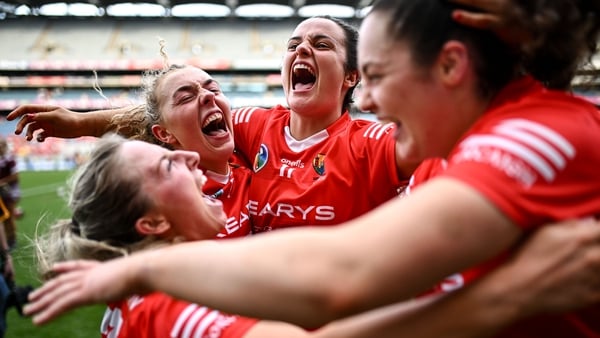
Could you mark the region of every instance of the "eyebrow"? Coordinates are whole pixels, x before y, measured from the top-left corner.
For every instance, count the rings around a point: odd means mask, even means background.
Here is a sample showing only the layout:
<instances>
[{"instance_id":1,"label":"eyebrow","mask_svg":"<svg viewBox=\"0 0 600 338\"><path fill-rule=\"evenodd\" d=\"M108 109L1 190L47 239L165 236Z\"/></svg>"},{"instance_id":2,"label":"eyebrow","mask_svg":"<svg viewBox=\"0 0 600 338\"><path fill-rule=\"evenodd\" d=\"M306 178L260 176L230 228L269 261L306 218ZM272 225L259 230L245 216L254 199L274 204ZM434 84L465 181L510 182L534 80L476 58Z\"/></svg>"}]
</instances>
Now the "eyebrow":
<instances>
[{"instance_id":1,"label":"eyebrow","mask_svg":"<svg viewBox=\"0 0 600 338\"><path fill-rule=\"evenodd\" d=\"M191 89L196 88L196 85L186 84L176 89L173 94L172 97L174 97L180 92L190 91ZM201 83L201 85L203 88L211 84L215 83L220 86L218 82L214 78L210 78Z\"/></svg>"},{"instance_id":2,"label":"eyebrow","mask_svg":"<svg viewBox=\"0 0 600 338\"><path fill-rule=\"evenodd\" d=\"M159 177L160 175L160 169L163 161L165 160L169 160L169 158L166 154L162 156L161 157L158 162L156 168L156 176Z\"/></svg>"},{"instance_id":3,"label":"eyebrow","mask_svg":"<svg viewBox=\"0 0 600 338\"><path fill-rule=\"evenodd\" d=\"M366 74L369 68L372 66L370 62L369 64L368 62L364 64L363 64L360 69L360 73L361 72L364 74Z\"/></svg>"},{"instance_id":4,"label":"eyebrow","mask_svg":"<svg viewBox=\"0 0 600 338\"><path fill-rule=\"evenodd\" d=\"M313 40L327 39L335 41L338 41L332 37L328 35L322 34L317 34L315 35L309 35L309 38ZM302 40L302 37L298 36L293 36L289 38L288 42L292 41L301 40Z\"/></svg>"}]
</instances>

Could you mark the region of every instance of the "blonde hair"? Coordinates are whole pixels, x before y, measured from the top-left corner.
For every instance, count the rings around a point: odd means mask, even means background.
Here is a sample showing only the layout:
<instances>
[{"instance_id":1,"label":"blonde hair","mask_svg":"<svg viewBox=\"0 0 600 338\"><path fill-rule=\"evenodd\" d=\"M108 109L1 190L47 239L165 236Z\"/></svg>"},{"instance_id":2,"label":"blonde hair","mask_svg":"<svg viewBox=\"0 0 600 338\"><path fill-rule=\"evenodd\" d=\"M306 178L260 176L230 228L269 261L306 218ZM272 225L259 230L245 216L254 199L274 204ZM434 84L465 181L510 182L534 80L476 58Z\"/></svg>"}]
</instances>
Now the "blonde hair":
<instances>
[{"instance_id":1,"label":"blonde hair","mask_svg":"<svg viewBox=\"0 0 600 338\"><path fill-rule=\"evenodd\" d=\"M160 109L159 95L157 95L157 88L166 75L176 70L185 68L188 66L175 64L159 70L151 70L145 71L142 77L142 84L141 89L145 104L136 106L122 113L114 115L110 122L116 132L121 135L128 135L128 138L159 145L172 150L172 146L157 139L152 132L152 125L161 124L163 113Z\"/></svg>"},{"instance_id":2,"label":"blonde hair","mask_svg":"<svg viewBox=\"0 0 600 338\"><path fill-rule=\"evenodd\" d=\"M161 124L162 120L162 113L159 108L160 107L159 96L156 92L158 86L166 75L176 70L182 69L187 67L186 65L176 64L170 64L166 48L166 43L164 39L159 38L159 52L163 60L163 68L156 70L148 70L144 72L142 76L141 95L144 100L144 104L136 106L122 113L113 115L110 122L115 132L121 135L127 135L129 139L133 139L159 145L169 149L173 150L172 145L158 140L154 135L151 129L153 125Z\"/></svg>"},{"instance_id":3,"label":"blonde hair","mask_svg":"<svg viewBox=\"0 0 600 338\"><path fill-rule=\"evenodd\" d=\"M71 191L68 203L73 217L69 220L60 220L50 227L49 231L36 240L36 247L39 273L44 278L50 278L53 274L51 268L54 263L67 260L82 259L107 260L122 256L158 243L158 238L140 235L135 228L135 221L155 206L152 199L141 190L143 177L134 170L129 170L120 153L121 147L126 140L119 136L111 134L104 137L99 141L87 162L77 170L70 180Z\"/></svg>"}]
</instances>

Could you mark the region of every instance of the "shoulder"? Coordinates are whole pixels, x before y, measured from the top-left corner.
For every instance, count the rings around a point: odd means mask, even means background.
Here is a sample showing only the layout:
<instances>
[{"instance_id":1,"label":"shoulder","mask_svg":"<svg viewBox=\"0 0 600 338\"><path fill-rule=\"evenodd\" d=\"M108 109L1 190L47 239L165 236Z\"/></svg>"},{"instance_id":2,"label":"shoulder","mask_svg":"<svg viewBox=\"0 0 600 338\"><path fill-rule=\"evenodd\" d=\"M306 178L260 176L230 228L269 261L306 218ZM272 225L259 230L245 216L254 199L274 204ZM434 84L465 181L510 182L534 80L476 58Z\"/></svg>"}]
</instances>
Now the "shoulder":
<instances>
[{"instance_id":1,"label":"shoulder","mask_svg":"<svg viewBox=\"0 0 600 338\"><path fill-rule=\"evenodd\" d=\"M288 109L280 105L271 108L253 107L243 107L237 108L232 111L232 117L234 125L252 122L256 120L267 119L267 118L289 113Z\"/></svg>"},{"instance_id":2,"label":"shoulder","mask_svg":"<svg viewBox=\"0 0 600 338\"><path fill-rule=\"evenodd\" d=\"M527 102L506 105L488 113L481 118L469 132L462 142L461 146L485 143L489 145L493 144L506 147L510 145L523 145L535 148L539 151L545 151L539 147L549 146L571 153L573 148L586 147L600 132L600 114L594 106L574 97L559 93L547 93ZM550 96L559 98L553 101Z\"/></svg>"},{"instance_id":3,"label":"shoulder","mask_svg":"<svg viewBox=\"0 0 600 338\"><path fill-rule=\"evenodd\" d=\"M489 165L504 172L509 176L517 178L526 186L530 186L540 177L549 182L554 181L559 174L577 168L576 172L590 165L600 165L600 158L595 140L600 133L600 114L594 109L565 100L563 107L543 105L535 105L536 109L521 108L526 110L513 109L484 117L474 127L459 143L450 158L450 164L469 163L480 163ZM566 106L574 109L565 110Z\"/></svg>"},{"instance_id":4,"label":"shoulder","mask_svg":"<svg viewBox=\"0 0 600 338\"><path fill-rule=\"evenodd\" d=\"M363 141L378 141L386 139L389 135L393 139L393 135L396 128L393 123L383 123L364 120L356 119L350 121L345 128L346 132L353 138Z\"/></svg>"},{"instance_id":5,"label":"shoulder","mask_svg":"<svg viewBox=\"0 0 600 338\"><path fill-rule=\"evenodd\" d=\"M201 337L209 336L216 337L224 337L225 332L246 323L237 316L224 313L208 307L197 304L179 300L162 293L154 293L141 297L131 297L125 302L121 302L119 308L119 314L125 322L123 326L129 328L131 333L136 332L154 332L157 337L168 337L180 338L192 336ZM247 323L248 327L255 322ZM145 327L139 325L148 325Z\"/></svg>"}]
</instances>

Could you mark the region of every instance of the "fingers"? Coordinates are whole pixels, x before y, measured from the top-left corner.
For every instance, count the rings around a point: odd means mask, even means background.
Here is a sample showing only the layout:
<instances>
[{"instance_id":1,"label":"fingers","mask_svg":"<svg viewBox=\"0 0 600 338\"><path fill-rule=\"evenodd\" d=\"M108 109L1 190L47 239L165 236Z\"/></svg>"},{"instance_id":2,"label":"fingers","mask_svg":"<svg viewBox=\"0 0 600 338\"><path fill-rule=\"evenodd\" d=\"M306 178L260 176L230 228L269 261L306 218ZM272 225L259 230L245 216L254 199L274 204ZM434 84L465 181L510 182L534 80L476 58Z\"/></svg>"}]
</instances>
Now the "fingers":
<instances>
[{"instance_id":1,"label":"fingers","mask_svg":"<svg viewBox=\"0 0 600 338\"><path fill-rule=\"evenodd\" d=\"M503 6L507 5L507 0L449 0L449 2L466 6L468 6L479 9L479 10L487 12L498 12Z\"/></svg>"},{"instance_id":2,"label":"fingers","mask_svg":"<svg viewBox=\"0 0 600 338\"><path fill-rule=\"evenodd\" d=\"M85 284L86 276L85 272L90 268L98 265L98 262L82 261L57 263L53 268L54 272L60 273L57 277L44 283L41 287L31 292L28 297L29 302L23 309L23 313L28 316L33 316L33 323L36 325L42 325L48 322L69 310L81 305L87 304L86 291Z\"/></svg>"},{"instance_id":3,"label":"fingers","mask_svg":"<svg viewBox=\"0 0 600 338\"><path fill-rule=\"evenodd\" d=\"M28 142L34 139L34 135L37 131L41 131L36 137L37 142L43 142L46 137L44 130L38 120L40 120L40 115L30 114L26 114L19 120L15 128L14 134L19 135L26 129L25 137Z\"/></svg>"},{"instance_id":4,"label":"fingers","mask_svg":"<svg viewBox=\"0 0 600 338\"><path fill-rule=\"evenodd\" d=\"M560 231L560 236L566 237L570 236L579 241L577 242L581 247L588 246L600 246L600 222L592 217L566 221L562 223L555 224L547 231Z\"/></svg>"},{"instance_id":5,"label":"fingers","mask_svg":"<svg viewBox=\"0 0 600 338\"><path fill-rule=\"evenodd\" d=\"M8 120L12 120L20 117L20 120L16 124L14 133L19 136L26 128L26 140L31 141L35 132L43 129L42 124L48 120L48 118L53 119L44 113L53 111L59 109L57 106L37 105L23 105L12 111L7 117ZM41 142L46 138L46 134L41 137L36 139Z\"/></svg>"},{"instance_id":6,"label":"fingers","mask_svg":"<svg viewBox=\"0 0 600 338\"><path fill-rule=\"evenodd\" d=\"M40 132L36 135L36 139L38 142L42 142L44 141L46 137L45 132L43 129L41 132Z\"/></svg>"},{"instance_id":7,"label":"fingers","mask_svg":"<svg viewBox=\"0 0 600 338\"><path fill-rule=\"evenodd\" d=\"M82 291L76 278L71 278L68 280L63 279L58 283L51 282L45 285L31 293L29 299L30 302L23 308L23 313L28 316L33 316L32 320L35 325L42 325L55 318L78 305L76 296Z\"/></svg>"},{"instance_id":8,"label":"fingers","mask_svg":"<svg viewBox=\"0 0 600 338\"><path fill-rule=\"evenodd\" d=\"M35 115L34 113L28 113L24 115L23 115L17 124L14 131L17 135L21 134L23 130L29 123L33 122ZM11 114L15 112L14 110Z\"/></svg>"},{"instance_id":9,"label":"fingers","mask_svg":"<svg viewBox=\"0 0 600 338\"><path fill-rule=\"evenodd\" d=\"M38 123L32 122L34 123L29 123L27 126L25 136L27 141L31 141L34 137L34 133L39 129L41 129L41 125L40 127Z\"/></svg>"},{"instance_id":10,"label":"fingers","mask_svg":"<svg viewBox=\"0 0 600 338\"><path fill-rule=\"evenodd\" d=\"M86 270L97 266L101 264L100 262L89 260L76 260L70 261L60 262L53 265L52 270L59 274L72 271L79 270Z\"/></svg>"},{"instance_id":11,"label":"fingers","mask_svg":"<svg viewBox=\"0 0 600 338\"><path fill-rule=\"evenodd\" d=\"M42 112L46 112L54 110L59 108L56 106L47 105L31 104L27 104L18 107L7 115L7 120L11 121L19 117L24 116L28 114L34 114Z\"/></svg>"},{"instance_id":12,"label":"fingers","mask_svg":"<svg viewBox=\"0 0 600 338\"><path fill-rule=\"evenodd\" d=\"M17 124L14 133L19 136L26 128L25 137L27 141L33 140L35 134L35 139L39 142L43 142L47 137L45 130L39 122L35 122L40 118L33 114L27 114L21 118Z\"/></svg>"},{"instance_id":13,"label":"fingers","mask_svg":"<svg viewBox=\"0 0 600 338\"><path fill-rule=\"evenodd\" d=\"M463 25L478 29L493 30L502 27L502 22L500 17L496 15L481 13L476 13L463 10L455 10L452 14L453 19L457 22Z\"/></svg>"}]
</instances>

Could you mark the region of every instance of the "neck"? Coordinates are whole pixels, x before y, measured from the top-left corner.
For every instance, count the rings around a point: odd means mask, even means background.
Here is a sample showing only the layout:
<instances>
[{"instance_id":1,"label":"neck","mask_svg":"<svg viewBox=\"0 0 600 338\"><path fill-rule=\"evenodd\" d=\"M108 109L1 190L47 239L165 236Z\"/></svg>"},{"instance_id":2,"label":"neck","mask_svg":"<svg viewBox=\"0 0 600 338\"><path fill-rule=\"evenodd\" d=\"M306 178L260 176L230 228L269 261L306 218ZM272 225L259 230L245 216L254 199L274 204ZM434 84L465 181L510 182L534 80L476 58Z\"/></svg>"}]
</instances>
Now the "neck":
<instances>
[{"instance_id":1,"label":"neck","mask_svg":"<svg viewBox=\"0 0 600 338\"><path fill-rule=\"evenodd\" d=\"M290 119L290 134L297 140L303 140L327 128L341 117L340 113L329 114L321 116L303 116L291 110Z\"/></svg>"},{"instance_id":2,"label":"neck","mask_svg":"<svg viewBox=\"0 0 600 338\"><path fill-rule=\"evenodd\" d=\"M228 175L230 171L230 167L228 162L221 162L217 163L200 163L199 168L205 171L210 171L220 175Z\"/></svg>"}]
</instances>

